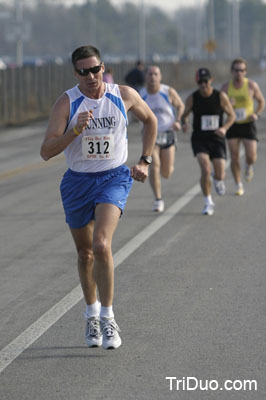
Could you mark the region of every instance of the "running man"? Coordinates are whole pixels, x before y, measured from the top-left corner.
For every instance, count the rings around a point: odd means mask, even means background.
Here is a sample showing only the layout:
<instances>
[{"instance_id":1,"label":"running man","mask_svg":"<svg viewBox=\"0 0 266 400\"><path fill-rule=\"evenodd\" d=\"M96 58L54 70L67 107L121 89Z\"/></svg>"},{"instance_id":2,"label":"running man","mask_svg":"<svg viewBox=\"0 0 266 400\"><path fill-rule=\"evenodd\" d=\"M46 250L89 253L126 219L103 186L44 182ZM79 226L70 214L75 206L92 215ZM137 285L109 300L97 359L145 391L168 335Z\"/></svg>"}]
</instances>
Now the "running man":
<instances>
[{"instance_id":1,"label":"running man","mask_svg":"<svg viewBox=\"0 0 266 400\"><path fill-rule=\"evenodd\" d=\"M213 164L214 173L213 180L217 194L221 196L225 194L225 186L224 182L225 174L226 147L225 138L226 132L233 123L235 119L235 114L228 97L224 92L220 92L212 87L213 79L210 72L207 68L200 68L196 73L196 79L199 89L190 95L187 99L184 113L182 117L182 121L183 131L186 132L188 128L188 117L191 111L193 114L193 130L191 140L192 148L194 155L197 159L201 170L200 184L204 198L204 207L202 211L202 215L213 215L214 209L214 204L211 194L211 164ZM227 120L223 124L223 115L224 111L227 115Z\"/></svg>"},{"instance_id":2,"label":"running man","mask_svg":"<svg viewBox=\"0 0 266 400\"><path fill-rule=\"evenodd\" d=\"M141 90L140 94L143 99L149 106L156 116L158 121L158 132L155 146L152 154L153 160L149 176L151 185L155 198L152 210L158 212L164 212L164 202L162 198L160 174L166 179L170 177L174 170L176 135L176 131L181 130L181 119L184 109L184 104L175 89L166 85L161 83L162 77L159 66L152 65L148 67L146 74L146 87Z\"/></svg>"},{"instance_id":3,"label":"running man","mask_svg":"<svg viewBox=\"0 0 266 400\"><path fill-rule=\"evenodd\" d=\"M157 119L135 90L129 87L103 83L103 75L105 68L98 49L92 46L84 46L75 50L72 55L72 61L78 84L60 96L53 107L44 141L41 147L41 155L46 161L64 151L68 168L61 182L61 194L67 222L77 249L79 277L87 306L85 314L86 322L86 341L89 347L97 347L102 345L104 349L117 348L121 345L120 330L114 318L113 305L114 279L114 265L111 247L112 238L123 210L134 179L143 183L148 175L148 168L152 160L151 156L155 141L157 130ZM125 164L128 154L127 125L127 110L132 111L144 126L142 154L139 161L130 170ZM97 299L96 287L98 290L100 303Z\"/></svg>"},{"instance_id":4,"label":"running man","mask_svg":"<svg viewBox=\"0 0 266 400\"><path fill-rule=\"evenodd\" d=\"M221 90L227 94L236 113L236 121L227 132L226 137L228 140L228 144L231 157L231 169L236 185L236 195L241 196L244 194L244 188L241 179L240 152L240 144L242 141L245 151L246 164L245 167L245 178L247 182L252 180L254 173L253 166L257 158L257 130L255 121L257 121L265 106L265 100L257 83L247 78L246 79L247 69L247 62L241 58L236 58L231 65L232 79L223 85ZM258 104L255 112L254 108L254 98Z\"/></svg>"}]
</instances>

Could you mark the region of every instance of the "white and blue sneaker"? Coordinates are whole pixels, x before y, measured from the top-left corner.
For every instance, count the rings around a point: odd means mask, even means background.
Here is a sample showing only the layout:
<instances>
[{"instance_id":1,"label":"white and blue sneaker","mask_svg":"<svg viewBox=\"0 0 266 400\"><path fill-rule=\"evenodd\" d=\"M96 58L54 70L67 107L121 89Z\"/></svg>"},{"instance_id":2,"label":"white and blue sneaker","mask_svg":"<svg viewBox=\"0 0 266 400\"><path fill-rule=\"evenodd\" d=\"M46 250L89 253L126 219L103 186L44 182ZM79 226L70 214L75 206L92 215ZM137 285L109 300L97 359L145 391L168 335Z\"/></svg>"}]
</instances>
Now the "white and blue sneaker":
<instances>
[{"instance_id":1,"label":"white and blue sneaker","mask_svg":"<svg viewBox=\"0 0 266 400\"><path fill-rule=\"evenodd\" d=\"M221 196L225 195L226 190L225 185L223 180L219 180L213 179L215 189L218 195Z\"/></svg>"},{"instance_id":2,"label":"white and blue sneaker","mask_svg":"<svg viewBox=\"0 0 266 400\"><path fill-rule=\"evenodd\" d=\"M102 335L100 327L100 321L99 317L88 317L86 313L84 315L86 321L85 338L86 342L89 347L100 347L102 344Z\"/></svg>"},{"instance_id":3,"label":"white and blue sneaker","mask_svg":"<svg viewBox=\"0 0 266 400\"><path fill-rule=\"evenodd\" d=\"M115 349L121 346L122 342L118 332L122 332L121 331L114 318L109 318L101 317L100 322L101 330L103 339L102 342L102 347L105 349Z\"/></svg>"}]
</instances>

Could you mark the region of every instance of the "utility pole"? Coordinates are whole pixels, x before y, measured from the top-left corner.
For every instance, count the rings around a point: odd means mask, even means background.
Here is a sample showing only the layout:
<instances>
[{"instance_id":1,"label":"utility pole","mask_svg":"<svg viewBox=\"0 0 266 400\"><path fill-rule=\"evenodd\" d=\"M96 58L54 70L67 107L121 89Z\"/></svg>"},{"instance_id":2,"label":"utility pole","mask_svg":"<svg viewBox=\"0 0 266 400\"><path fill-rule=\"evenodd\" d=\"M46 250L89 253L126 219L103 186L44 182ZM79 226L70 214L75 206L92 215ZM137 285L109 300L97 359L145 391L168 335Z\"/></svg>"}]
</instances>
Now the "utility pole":
<instances>
[{"instance_id":1,"label":"utility pole","mask_svg":"<svg viewBox=\"0 0 266 400\"><path fill-rule=\"evenodd\" d=\"M232 31L233 47L233 51L234 57L240 56L240 22L239 13L240 9L239 4L239 0L233 0L232 7Z\"/></svg>"},{"instance_id":2,"label":"utility pole","mask_svg":"<svg viewBox=\"0 0 266 400\"><path fill-rule=\"evenodd\" d=\"M23 64L23 39L22 35L23 17L23 1L21 0L15 0L15 19L17 35L16 40L16 62L18 66L22 66Z\"/></svg>"},{"instance_id":3,"label":"utility pole","mask_svg":"<svg viewBox=\"0 0 266 400\"><path fill-rule=\"evenodd\" d=\"M145 64L146 60L146 18L145 5L144 0L140 0L139 13L139 57Z\"/></svg>"}]
</instances>

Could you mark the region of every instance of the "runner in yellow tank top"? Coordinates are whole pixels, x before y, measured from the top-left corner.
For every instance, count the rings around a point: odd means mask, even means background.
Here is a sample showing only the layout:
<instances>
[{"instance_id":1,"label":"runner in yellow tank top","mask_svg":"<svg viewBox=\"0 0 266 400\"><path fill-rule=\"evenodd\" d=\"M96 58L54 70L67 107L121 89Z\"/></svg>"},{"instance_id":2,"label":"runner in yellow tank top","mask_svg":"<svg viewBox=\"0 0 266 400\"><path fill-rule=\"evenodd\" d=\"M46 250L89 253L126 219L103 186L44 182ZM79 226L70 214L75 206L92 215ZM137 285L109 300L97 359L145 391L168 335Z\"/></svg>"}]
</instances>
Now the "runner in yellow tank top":
<instances>
[{"instance_id":1,"label":"runner in yellow tank top","mask_svg":"<svg viewBox=\"0 0 266 400\"><path fill-rule=\"evenodd\" d=\"M226 137L227 137L231 158L231 169L236 185L236 190L235 194L241 196L244 194L244 188L241 179L240 154L240 143L242 142L244 146L246 159L245 178L247 182L251 180L253 176L253 165L256 161L257 157L257 132L255 122L257 121L265 106L265 100L257 83L245 77L247 72L247 62L241 58L237 58L231 63L232 80L223 85L221 90L227 94L232 104L236 114L236 121L227 132ZM257 104L255 112L254 105L254 98Z\"/></svg>"}]
</instances>

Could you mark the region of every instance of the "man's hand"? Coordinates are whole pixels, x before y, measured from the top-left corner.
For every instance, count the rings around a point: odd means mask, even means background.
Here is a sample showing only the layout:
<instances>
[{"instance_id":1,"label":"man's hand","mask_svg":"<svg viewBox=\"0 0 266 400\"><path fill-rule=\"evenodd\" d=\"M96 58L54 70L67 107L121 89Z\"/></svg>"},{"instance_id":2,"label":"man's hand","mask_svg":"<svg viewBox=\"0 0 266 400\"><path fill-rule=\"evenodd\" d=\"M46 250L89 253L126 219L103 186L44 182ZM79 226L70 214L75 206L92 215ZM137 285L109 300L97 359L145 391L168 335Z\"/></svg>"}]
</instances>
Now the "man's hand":
<instances>
[{"instance_id":1,"label":"man's hand","mask_svg":"<svg viewBox=\"0 0 266 400\"><path fill-rule=\"evenodd\" d=\"M181 129L181 123L178 121L176 121L174 122L172 127L174 131L180 131Z\"/></svg>"},{"instance_id":2,"label":"man's hand","mask_svg":"<svg viewBox=\"0 0 266 400\"><path fill-rule=\"evenodd\" d=\"M77 122L75 127L77 131L81 134L85 128L87 126L90 119L93 119L93 114L92 110L90 110L88 111L82 112L78 114Z\"/></svg>"},{"instance_id":3,"label":"man's hand","mask_svg":"<svg viewBox=\"0 0 266 400\"><path fill-rule=\"evenodd\" d=\"M131 175L134 180L135 178L135 180L143 183L146 179L148 176L148 169L149 165L147 164L141 163L131 167Z\"/></svg>"},{"instance_id":4,"label":"man's hand","mask_svg":"<svg viewBox=\"0 0 266 400\"><path fill-rule=\"evenodd\" d=\"M221 137L224 138L226 134L226 132L225 128L221 127L215 131L215 135L216 134Z\"/></svg>"}]
</instances>

